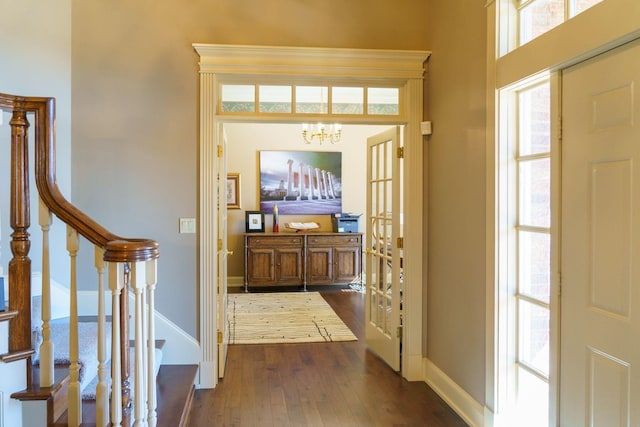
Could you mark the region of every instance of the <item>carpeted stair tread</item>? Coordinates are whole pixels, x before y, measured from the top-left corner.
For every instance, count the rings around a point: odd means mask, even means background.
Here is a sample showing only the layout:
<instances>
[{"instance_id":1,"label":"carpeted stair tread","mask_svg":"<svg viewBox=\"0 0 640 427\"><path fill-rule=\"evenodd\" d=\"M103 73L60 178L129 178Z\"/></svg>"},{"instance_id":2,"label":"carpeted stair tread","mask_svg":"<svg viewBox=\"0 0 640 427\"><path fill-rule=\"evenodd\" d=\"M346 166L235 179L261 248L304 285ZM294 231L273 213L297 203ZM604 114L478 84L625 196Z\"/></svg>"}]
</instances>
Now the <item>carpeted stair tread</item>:
<instances>
[{"instance_id":1,"label":"carpeted stair tread","mask_svg":"<svg viewBox=\"0 0 640 427\"><path fill-rule=\"evenodd\" d=\"M82 390L90 383L98 369L97 350L97 334L98 324L94 322L78 322L78 359L80 366L79 375L80 389ZM51 340L54 345L54 367L70 366L69 347L69 326L68 319L59 319L51 322ZM106 322L105 326L106 344L105 353L108 361L111 351L111 324ZM39 366L39 355L36 354L33 361L35 366Z\"/></svg>"}]
</instances>

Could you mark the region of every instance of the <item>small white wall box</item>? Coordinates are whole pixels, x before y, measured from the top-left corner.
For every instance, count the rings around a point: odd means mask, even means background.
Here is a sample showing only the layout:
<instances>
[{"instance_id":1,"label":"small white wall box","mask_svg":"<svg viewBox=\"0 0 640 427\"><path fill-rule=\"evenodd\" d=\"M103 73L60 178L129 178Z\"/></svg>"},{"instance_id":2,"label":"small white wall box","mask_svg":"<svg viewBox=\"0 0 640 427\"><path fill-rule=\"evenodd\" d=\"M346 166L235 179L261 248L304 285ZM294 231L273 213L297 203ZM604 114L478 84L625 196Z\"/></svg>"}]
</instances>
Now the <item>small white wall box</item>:
<instances>
[{"instance_id":1,"label":"small white wall box","mask_svg":"<svg viewBox=\"0 0 640 427\"><path fill-rule=\"evenodd\" d=\"M357 233L359 230L359 215L354 215L347 213L334 213L332 216L332 220L333 232L344 233L348 233L352 232Z\"/></svg>"},{"instance_id":2,"label":"small white wall box","mask_svg":"<svg viewBox=\"0 0 640 427\"><path fill-rule=\"evenodd\" d=\"M424 121L422 122L421 123L421 134L424 135L431 135L432 133L431 121Z\"/></svg>"}]
</instances>

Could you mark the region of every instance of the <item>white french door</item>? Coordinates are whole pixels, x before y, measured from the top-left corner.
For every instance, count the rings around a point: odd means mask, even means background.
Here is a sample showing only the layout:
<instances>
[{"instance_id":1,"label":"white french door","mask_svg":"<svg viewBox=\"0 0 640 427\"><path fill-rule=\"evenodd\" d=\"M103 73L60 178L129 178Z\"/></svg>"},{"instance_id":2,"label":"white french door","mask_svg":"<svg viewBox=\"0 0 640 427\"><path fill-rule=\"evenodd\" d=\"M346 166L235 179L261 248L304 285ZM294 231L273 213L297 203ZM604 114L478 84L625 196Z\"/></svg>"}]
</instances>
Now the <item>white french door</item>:
<instances>
[{"instance_id":1,"label":"white french door","mask_svg":"<svg viewBox=\"0 0 640 427\"><path fill-rule=\"evenodd\" d=\"M396 126L384 132L368 138L367 151L367 210L366 214L367 226L365 245L366 264L365 273L366 299L366 341L369 348L378 355L394 370L400 371L401 328L402 268L401 202L401 157L399 152L401 144L400 127Z\"/></svg>"},{"instance_id":2,"label":"white french door","mask_svg":"<svg viewBox=\"0 0 640 427\"><path fill-rule=\"evenodd\" d=\"M218 271L218 319L217 323L218 327L218 377L222 378L224 375L227 353L229 342L229 322L227 316L227 304L228 300L227 293L228 278L227 271L227 258L232 253L228 251L227 238L227 210L225 193L222 192L227 189L227 166L226 161L227 139L226 134L223 130L223 136L220 140L221 147L218 151L218 188L219 193L217 198L218 202L217 211L218 209L218 245L217 249Z\"/></svg>"},{"instance_id":3,"label":"white french door","mask_svg":"<svg viewBox=\"0 0 640 427\"><path fill-rule=\"evenodd\" d=\"M562 169L562 255L560 393L560 426L640 426L640 283L640 176L634 164L640 161L640 114L636 103L640 96L640 42L634 42L564 70L562 83L563 123Z\"/></svg>"}]
</instances>

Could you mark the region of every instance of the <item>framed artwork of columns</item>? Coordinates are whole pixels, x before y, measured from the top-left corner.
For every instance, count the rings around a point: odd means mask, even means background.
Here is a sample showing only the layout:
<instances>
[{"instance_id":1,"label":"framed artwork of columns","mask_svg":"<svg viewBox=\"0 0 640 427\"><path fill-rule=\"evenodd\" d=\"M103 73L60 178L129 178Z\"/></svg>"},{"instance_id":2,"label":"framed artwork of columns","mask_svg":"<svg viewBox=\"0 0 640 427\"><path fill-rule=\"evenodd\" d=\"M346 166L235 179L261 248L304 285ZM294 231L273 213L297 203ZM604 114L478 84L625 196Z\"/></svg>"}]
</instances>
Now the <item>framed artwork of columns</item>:
<instances>
[{"instance_id":1,"label":"framed artwork of columns","mask_svg":"<svg viewBox=\"0 0 640 427\"><path fill-rule=\"evenodd\" d=\"M330 214L342 212L342 152L306 151L260 151L260 210L266 213L273 212L274 204L278 205L279 214Z\"/></svg>"}]
</instances>

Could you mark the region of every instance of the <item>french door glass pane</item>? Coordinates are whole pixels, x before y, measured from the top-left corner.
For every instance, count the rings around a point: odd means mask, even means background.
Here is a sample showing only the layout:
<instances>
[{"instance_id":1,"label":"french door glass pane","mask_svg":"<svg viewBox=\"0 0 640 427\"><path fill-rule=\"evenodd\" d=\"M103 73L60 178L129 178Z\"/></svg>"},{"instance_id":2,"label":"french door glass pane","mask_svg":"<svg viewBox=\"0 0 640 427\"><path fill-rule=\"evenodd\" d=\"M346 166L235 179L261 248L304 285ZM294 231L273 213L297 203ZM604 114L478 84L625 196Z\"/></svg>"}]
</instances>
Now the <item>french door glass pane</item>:
<instances>
[{"instance_id":1,"label":"french door glass pane","mask_svg":"<svg viewBox=\"0 0 640 427\"><path fill-rule=\"evenodd\" d=\"M546 307L542 307L525 300L520 299L518 306L519 332L519 344L518 359L547 376L549 372L549 311Z\"/></svg>"},{"instance_id":2,"label":"french door glass pane","mask_svg":"<svg viewBox=\"0 0 640 427\"><path fill-rule=\"evenodd\" d=\"M524 231L518 232L518 257L519 293L529 296L545 303L549 303L550 295L550 234Z\"/></svg>"},{"instance_id":3,"label":"french door glass pane","mask_svg":"<svg viewBox=\"0 0 640 427\"><path fill-rule=\"evenodd\" d=\"M550 96L549 83L519 93L519 121L518 125L519 133L519 155L523 156L550 152Z\"/></svg>"},{"instance_id":4,"label":"french door glass pane","mask_svg":"<svg viewBox=\"0 0 640 427\"><path fill-rule=\"evenodd\" d=\"M519 211L518 220L520 225L524 225L550 228L550 158L540 159L528 160L519 162Z\"/></svg>"}]
</instances>

